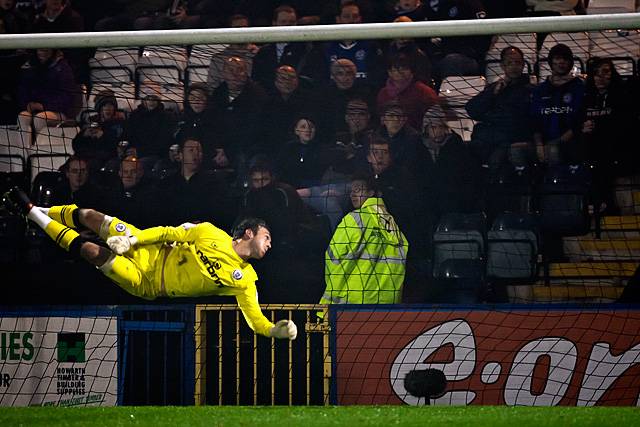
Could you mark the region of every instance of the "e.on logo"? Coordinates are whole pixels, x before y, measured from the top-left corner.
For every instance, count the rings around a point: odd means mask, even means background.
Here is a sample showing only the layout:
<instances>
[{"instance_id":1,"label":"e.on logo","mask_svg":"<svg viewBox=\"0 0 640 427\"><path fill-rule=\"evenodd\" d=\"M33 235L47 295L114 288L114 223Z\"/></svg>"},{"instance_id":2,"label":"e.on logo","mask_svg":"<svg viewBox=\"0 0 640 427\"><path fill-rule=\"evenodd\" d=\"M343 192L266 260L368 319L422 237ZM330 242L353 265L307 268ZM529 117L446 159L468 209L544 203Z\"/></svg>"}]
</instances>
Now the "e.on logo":
<instances>
[{"instance_id":1,"label":"e.on logo","mask_svg":"<svg viewBox=\"0 0 640 427\"><path fill-rule=\"evenodd\" d=\"M640 387L637 370L640 359L640 339L637 328L625 331L626 322L623 316L599 313L573 313L569 319L550 315L555 321L538 317L537 328L529 328L508 319L506 313L484 313L482 323L470 322L463 318L452 319L436 325L414 338L398 352L390 368L389 379L393 392L402 402L412 405L425 404L425 398L412 396L405 387L405 378L409 372L434 369L441 371L446 379L445 392L430 399L431 404L465 405L470 404L499 404L536 406L573 405L582 406L626 404L639 405L638 394ZM574 328L569 330L565 324L572 321ZM608 316L606 323L591 323L595 320L601 321ZM633 366L636 374L625 375ZM599 325L608 325L605 331ZM620 352L621 345L628 346ZM592 319L581 319L581 315Z\"/></svg>"}]
</instances>

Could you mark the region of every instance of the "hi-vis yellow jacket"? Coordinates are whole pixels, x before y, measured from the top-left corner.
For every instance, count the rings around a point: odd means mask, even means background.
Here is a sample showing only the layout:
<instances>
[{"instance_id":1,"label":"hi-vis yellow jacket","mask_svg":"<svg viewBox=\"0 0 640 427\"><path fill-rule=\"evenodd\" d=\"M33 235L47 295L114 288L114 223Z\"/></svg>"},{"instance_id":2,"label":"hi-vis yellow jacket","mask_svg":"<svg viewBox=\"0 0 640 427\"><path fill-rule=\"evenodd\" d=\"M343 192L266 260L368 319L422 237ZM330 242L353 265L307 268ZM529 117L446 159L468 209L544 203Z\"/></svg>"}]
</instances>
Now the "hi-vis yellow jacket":
<instances>
[{"instance_id":1,"label":"hi-vis yellow jacket","mask_svg":"<svg viewBox=\"0 0 640 427\"><path fill-rule=\"evenodd\" d=\"M336 229L325 255L325 275L326 289L320 303L325 304L343 304L347 303L358 304L382 304L399 303L404 279L408 242L392 216L388 212L382 198L368 198L361 207L351 212L344 217Z\"/></svg>"}]
</instances>

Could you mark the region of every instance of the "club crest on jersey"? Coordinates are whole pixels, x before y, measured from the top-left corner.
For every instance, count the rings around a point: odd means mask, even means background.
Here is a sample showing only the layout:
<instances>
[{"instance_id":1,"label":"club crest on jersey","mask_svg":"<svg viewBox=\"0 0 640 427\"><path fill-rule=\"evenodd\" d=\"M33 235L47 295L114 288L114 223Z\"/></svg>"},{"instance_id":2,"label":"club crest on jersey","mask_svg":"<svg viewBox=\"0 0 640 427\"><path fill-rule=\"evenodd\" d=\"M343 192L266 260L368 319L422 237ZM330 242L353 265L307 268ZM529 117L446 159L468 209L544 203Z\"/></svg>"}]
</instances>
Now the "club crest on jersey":
<instances>
[{"instance_id":1,"label":"club crest on jersey","mask_svg":"<svg viewBox=\"0 0 640 427\"><path fill-rule=\"evenodd\" d=\"M232 272L232 276L234 280L240 280L243 278L243 274L241 270L237 269Z\"/></svg>"},{"instance_id":2,"label":"club crest on jersey","mask_svg":"<svg viewBox=\"0 0 640 427\"><path fill-rule=\"evenodd\" d=\"M117 223L115 226L115 230L120 233L124 232L126 229L126 228L125 224L121 223Z\"/></svg>"},{"instance_id":3,"label":"club crest on jersey","mask_svg":"<svg viewBox=\"0 0 640 427\"><path fill-rule=\"evenodd\" d=\"M563 97L563 102L567 104L571 103L572 101L572 94L570 93L565 93Z\"/></svg>"}]
</instances>

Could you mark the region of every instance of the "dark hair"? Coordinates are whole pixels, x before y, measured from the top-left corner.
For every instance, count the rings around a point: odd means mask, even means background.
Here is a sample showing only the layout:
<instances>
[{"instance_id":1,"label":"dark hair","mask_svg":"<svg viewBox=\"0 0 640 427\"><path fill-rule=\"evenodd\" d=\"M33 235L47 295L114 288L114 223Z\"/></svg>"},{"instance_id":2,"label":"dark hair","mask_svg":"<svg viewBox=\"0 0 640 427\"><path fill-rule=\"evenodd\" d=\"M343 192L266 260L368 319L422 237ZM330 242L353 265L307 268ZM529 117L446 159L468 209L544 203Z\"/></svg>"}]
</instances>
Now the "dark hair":
<instances>
[{"instance_id":1,"label":"dark hair","mask_svg":"<svg viewBox=\"0 0 640 427\"><path fill-rule=\"evenodd\" d=\"M180 151L182 151L186 142L189 141L196 141L200 143L201 147L203 146L202 139L199 131L195 130L186 130L178 134L177 138L177 142Z\"/></svg>"},{"instance_id":2,"label":"dark hair","mask_svg":"<svg viewBox=\"0 0 640 427\"><path fill-rule=\"evenodd\" d=\"M414 74L416 69L416 64L414 59L408 55L402 53L398 53L400 54L395 54L390 57L388 64L387 69L396 68L405 68L411 70Z\"/></svg>"},{"instance_id":3,"label":"dark hair","mask_svg":"<svg viewBox=\"0 0 640 427\"><path fill-rule=\"evenodd\" d=\"M264 228L270 231L266 223L263 219L253 217L249 217L243 219L238 223L234 227L232 231L232 237L234 240L242 238L244 235L246 230L248 229L252 230L254 234L257 234L260 227Z\"/></svg>"},{"instance_id":4,"label":"dark hair","mask_svg":"<svg viewBox=\"0 0 640 427\"><path fill-rule=\"evenodd\" d=\"M246 20L249 25L250 25L250 21L248 17L246 15L240 14L232 14L228 19L228 26L230 27L233 21L242 20Z\"/></svg>"},{"instance_id":5,"label":"dark hair","mask_svg":"<svg viewBox=\"0 0 640 427\"><path fill-rule=\"evenodd\" d=\"M508 46L501 50L500 55L500 61L503 62L508 52L514 51L517 52L524 60L524 55L522 50L519 48L515 46Z\"/></svg>"},{"instance_id":6,"label":"dark hair","mask_svg":"<svg viewBox=\"0 0 640 427\"><path fill-rule=\"evenodd\" d=\"M379 194L379 187L378 182L375 178L375 176L369 173L362 171L354 173L351 177L350 181L363 181L365 184L368 190L373 191L376 195Z\"/></svg>"},{"instance_id":7,"label":"dark hair","mask_svg":"<svg viewBox=\"0 0 640 427\"><path fill-rule=\"evenodd\" d=\"M255 172L268 172L274 175L274 168L272 163L266 155L256 155L250 160L248 170L248 174L250 175Z\"/></svg>"},{"instance_id":8,"label":"dark hair","mask_svg":"<svg viewBox=\"0 0 640 427\"><path fill-rule=\"evenodd\" d=\"M339 7L339 14L341 14L343 9L350 6L354 6L357 7L360 11L360 7L359 5L356 1L352 0L348 0L341 3Z\"/></svg>"},{"instance_id":9,"label":"dark hair","mask_svg":"<svg viewBox=\"0 0 640 427\"><path fill-rule=\"evenodd\" d=\"M612 72L610 86L616 85L622 83L622 78L618 72L612 59L610 58L596 57L592 57L587 63L587 76L586 83L588 87L595 87L594 77L597 71L602 65L609 64L611 68Z\"/></svg>"},{"instance_id":10,"label":"dark hair","mask_svg":"<svg viewBox=\"0 0 640 427\"><path fill-rule=\"evenodd\" d=\"M297 17L297 15L296 11L292 6L285 4L279 6L273 11L272 20L275 21L277 20L279 14L283 12L292 13L296 14Z\"/></svg>"},{"instance_id":11,"label":"dark hair","mask_svg":"<svg viewBox=\"0 0 640 427\"><path fill-rule=\"evenodd\" d=\"M67 172L70 166L71 162L75 161L84 162L88 167L89 163L89 160L83 157L81 157L77 155L71 155L71 156L67 158L65 162L60 166L58 170L63 173Z\"/></svg>"},{"instance_id":12,"label":"dark hair","mask_svg":"<svg viewBox=\"0 0 640 427\"><path fill-rule=\"evenodd\" d=\"M573 66L573 54L570 48L567 45L559 43L561 44L557 44L550 49L547 57L547 61L550 66L554 57L560 57L564 58L571 63L571 66Z\"/></svg>"}]
</instances>

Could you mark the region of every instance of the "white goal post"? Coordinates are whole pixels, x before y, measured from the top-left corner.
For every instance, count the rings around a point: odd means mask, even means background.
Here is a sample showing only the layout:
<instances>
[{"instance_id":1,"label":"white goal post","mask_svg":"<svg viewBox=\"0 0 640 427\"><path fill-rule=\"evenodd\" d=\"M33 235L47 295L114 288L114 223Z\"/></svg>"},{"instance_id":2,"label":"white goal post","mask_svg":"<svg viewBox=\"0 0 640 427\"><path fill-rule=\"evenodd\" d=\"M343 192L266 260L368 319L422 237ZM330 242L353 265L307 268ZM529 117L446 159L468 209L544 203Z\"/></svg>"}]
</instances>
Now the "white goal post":
<instances>
[{"instance_id":1,"label":"white goal post","mask_svg":"<svg viewBox=\"0 0 640 427\"><path fill-rule=\"evenodd\" d=\"M64 48L108 47L134 45L180 45L252 42L256 43L372 39L389 39L403 37L428 37L488 35L529 32L564 32L613 29L640 29L640 13L622 14L581 15L571 16L513 18L427 22L320 25L285 27L266 27L165 30L65 33L17 34L0 34L0 48L5 49Z\"/></svg>"}]
</instances>

